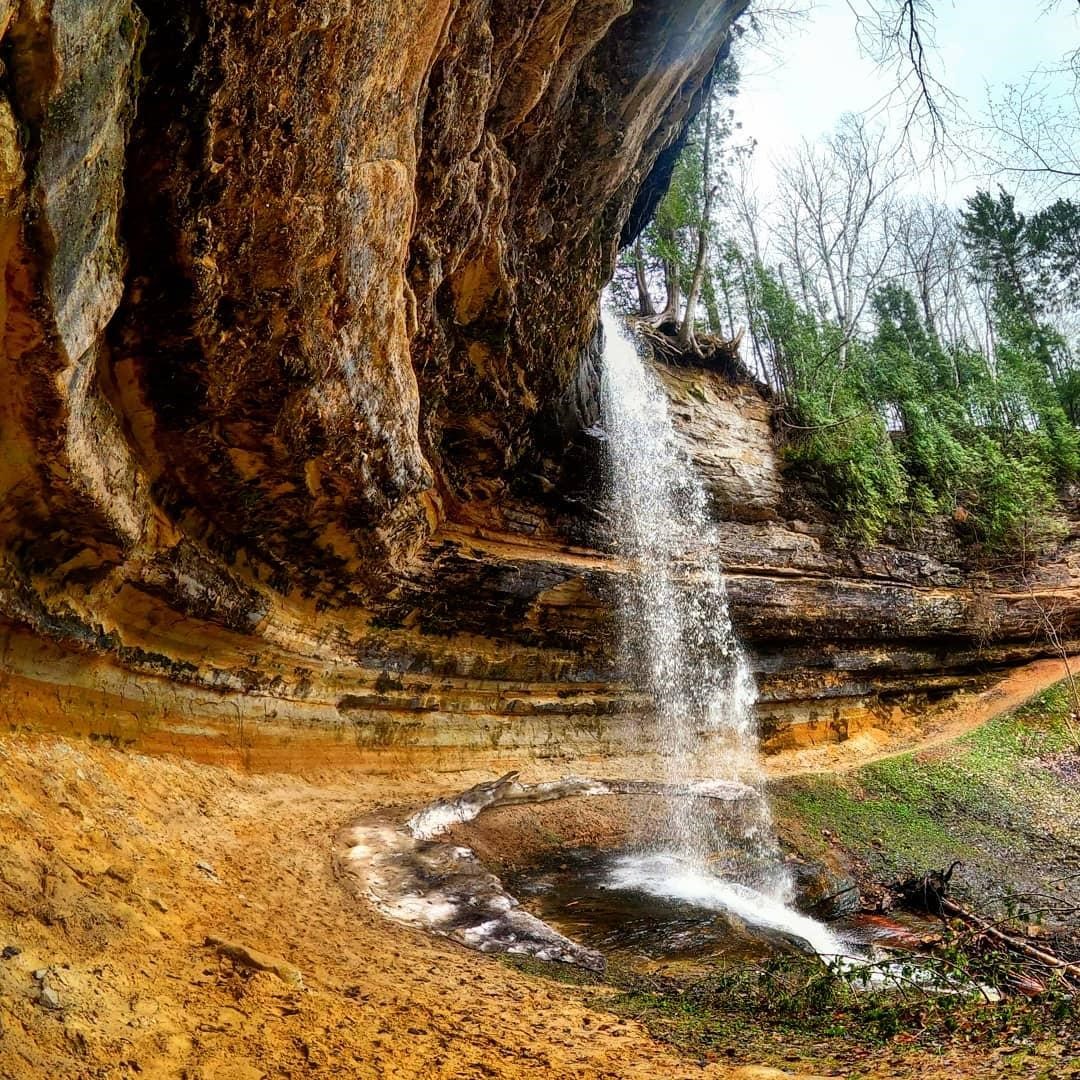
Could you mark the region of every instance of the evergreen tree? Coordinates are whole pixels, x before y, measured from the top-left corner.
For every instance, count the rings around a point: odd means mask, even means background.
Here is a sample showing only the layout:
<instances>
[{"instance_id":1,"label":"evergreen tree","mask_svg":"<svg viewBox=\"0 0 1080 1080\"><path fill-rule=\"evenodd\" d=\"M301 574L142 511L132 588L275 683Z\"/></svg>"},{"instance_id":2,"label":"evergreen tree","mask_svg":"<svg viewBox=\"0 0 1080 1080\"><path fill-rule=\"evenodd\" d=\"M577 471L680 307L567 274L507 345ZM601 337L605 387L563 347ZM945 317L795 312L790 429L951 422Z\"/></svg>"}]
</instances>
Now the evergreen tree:
<instances>
[{"instance_id":1,"label":"evergreen tree","mask_svg":"<svg viewBox=\"0 0 1080 1080\"><path fill-rule=\"evenodd\" d=\"M874 542L892 527L948 515L969 539L1001 551L1053 535L1061 490L1080 474L1080 363L1064 329L1080 305L1080 204L1061 198L1027 217L1009 192L978 191L961 211L899 198L894 170L876 134L852 120L820 148L805 147L780 192L792 205L773 217L773 236L767 235L756 200L737 184L731 196L722 190L730 157L730 116L713 101L694 125L654 219L625 259L621 280L624 301L692 347L697 326L736 340L744 329L754 368L774 388L784 455L790 467L836 510L853 539ZM722 96L734 87L734 70L719 79L714 92ZM769 251L780 251L784 262L768 264Z\"/></svg>"},{"instance_id":2,"label":"evergreen tree","mask_svg":"<svg viewBox=\"0 0 1080 1080\"><path fill-rule=\"evenodd\" d=\"M672 324L684 347L692 347L702 305L709 322L719 309L709 307L723 287L715 280L714 259L715 210L722 195L731 158L741 150L730 145L734 125L731 109L724 103L737 91L738 71L730 60L716 70L704 108L690 126L684 146L675 163L668 189L646 230L623 255L620 274L616 277L616 294L626 301L633 297L632 307L638 315L659 324ZM662 291L662 303L655 302L653 290Z\"/></svg>"}]
</instances>

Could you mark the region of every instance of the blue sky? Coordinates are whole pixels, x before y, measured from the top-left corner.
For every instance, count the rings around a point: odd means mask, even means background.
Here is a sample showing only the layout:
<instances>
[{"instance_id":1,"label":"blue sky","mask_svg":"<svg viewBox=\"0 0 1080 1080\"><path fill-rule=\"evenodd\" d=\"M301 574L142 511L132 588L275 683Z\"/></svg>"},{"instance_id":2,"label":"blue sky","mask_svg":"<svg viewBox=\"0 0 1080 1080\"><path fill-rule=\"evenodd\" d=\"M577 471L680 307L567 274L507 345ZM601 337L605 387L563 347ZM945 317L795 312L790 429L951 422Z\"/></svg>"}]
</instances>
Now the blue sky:
<instances>
[{"instance_id":1,"label":"blue sky","mask_svg":"<svg viewBox=\"0 0 1080 1080\"><path fill-rule=\"evenodd\" d=\"M759 140L755 170L760 187L770 188L771 162L804 137L814 139L831 131L843 112L862 112L899 133L906 114L898 102L885 106L893 81L889 70L879 70L873 60L860 54L852 11L846 0L821 0L803 5L807 13L798 23L767 32L767 47L740 47L737 53L743 77L735 111L745 133ZM1047 10L1043 0L936 0L934 70L956 95L969 118L957 118L951 127L957 138L981 114L989 93L1024 80L1034 68L1059 66L1065 53L1080 46L1080 4L1064 0ZM917 190L955 204L987 178L983 168L958 160L936 177L930 169L919 169L911 185Z\"/></svg>"}]
</instances>

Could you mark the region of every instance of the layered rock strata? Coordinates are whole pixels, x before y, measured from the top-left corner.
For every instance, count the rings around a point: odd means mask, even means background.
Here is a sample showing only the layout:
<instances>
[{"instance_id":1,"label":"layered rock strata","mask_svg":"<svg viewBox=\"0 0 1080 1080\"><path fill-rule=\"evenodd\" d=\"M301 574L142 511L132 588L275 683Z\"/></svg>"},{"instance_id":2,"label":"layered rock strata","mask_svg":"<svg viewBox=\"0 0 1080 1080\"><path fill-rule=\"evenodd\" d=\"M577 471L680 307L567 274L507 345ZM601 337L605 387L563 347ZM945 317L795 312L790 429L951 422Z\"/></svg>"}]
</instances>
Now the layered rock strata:
<instances>
[{"instance_id":1,"label":"layered rock strata","mask_svg":"<svg viewBox=\"0 0 1080 1080\"><path fill-rule=\"evenodd\" d=\"M741 0L355 0L350 4L303 2L0 0L5 69L0 96L0 251L5 267L0 387L0 707L9 726L41 726L270 767L337 761L391 768L420 764L450 768L488 757L581 756L639 745L647 705L619 671L612 608L627 567L606 553L595 470L596 297L613 264L618 239L645 219L744 4ZM901 693L944 693L984 670L1040 652L1038 607L1007 577L982 583L963 562L892 549L841 555L826 523L793 518L761 396L704 373L669 372L672 398L725 521L735 614L760 666L767 730L838 737ZM1072 547L1043 570L1043 599L1073 628Z\"/></svg>"}]
</instances>

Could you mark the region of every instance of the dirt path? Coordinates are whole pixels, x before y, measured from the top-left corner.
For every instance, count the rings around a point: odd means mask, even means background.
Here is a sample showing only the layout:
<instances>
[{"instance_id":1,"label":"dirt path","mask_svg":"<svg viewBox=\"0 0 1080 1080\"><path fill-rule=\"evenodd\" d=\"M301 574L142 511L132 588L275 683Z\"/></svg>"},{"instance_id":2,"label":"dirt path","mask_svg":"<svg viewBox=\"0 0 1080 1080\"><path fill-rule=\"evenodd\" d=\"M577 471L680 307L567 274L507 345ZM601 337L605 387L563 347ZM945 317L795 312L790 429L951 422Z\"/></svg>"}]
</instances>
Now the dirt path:
<instances>
[{"instance_id":1,"label":"dirt path","mask_svg":"<svg viewBox=\"0 0 1080 1080\"><path fill-rule=\"evenodd\" d=\"M957 694L941 706L887 728L870 728L841 743L827 743L778 753L764 759L769 777L780 778L808 773L846 771L904 752L933 748L975 729L994 717L1010 711L1066 677L1066 662L1056 659L1046 659L1032 662L1012 670L1003 679L981 692ZM1080 674L1079 656L1069 658L1072 671Z\"/></svg>"}]
</instances>

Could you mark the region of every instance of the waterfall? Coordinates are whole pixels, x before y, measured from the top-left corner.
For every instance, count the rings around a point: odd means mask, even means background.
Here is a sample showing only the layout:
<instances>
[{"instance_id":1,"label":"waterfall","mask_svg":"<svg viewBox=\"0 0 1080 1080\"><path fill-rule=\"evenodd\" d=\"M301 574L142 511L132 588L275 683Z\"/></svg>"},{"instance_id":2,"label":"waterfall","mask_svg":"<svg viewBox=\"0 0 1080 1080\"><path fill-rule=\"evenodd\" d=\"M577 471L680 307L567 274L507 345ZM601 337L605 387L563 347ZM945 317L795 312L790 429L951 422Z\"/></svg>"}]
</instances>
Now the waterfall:
<instances>
[{"instance_id":1,"label":"waterfall","mask_svg":"<svg viewBox=\"0 0 1080 1080\"><path fill-rule=\"evenodd\" d=\"M760 767L754 706L756 691L749 664L732 625L719 548L719 528L710 516L708 496L691 460L680 446L669 411L668 395L617 317L604 307L605 343L601 401L606 443L606 480L619 551L631 565L622 606L622 660L655 703L657 745L668 782L683 788L704 777L746 784L752 793L726 823L703 811L702 799L672 797L661 819L650 826L647 843L653 855L671 856L749 884L781 902L790 898L790 881L779 857Z\"/></svg>"}]
</instances>

